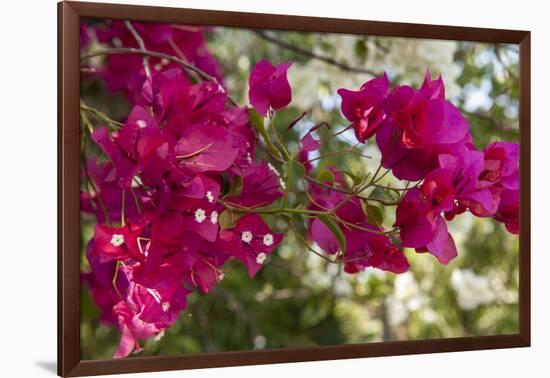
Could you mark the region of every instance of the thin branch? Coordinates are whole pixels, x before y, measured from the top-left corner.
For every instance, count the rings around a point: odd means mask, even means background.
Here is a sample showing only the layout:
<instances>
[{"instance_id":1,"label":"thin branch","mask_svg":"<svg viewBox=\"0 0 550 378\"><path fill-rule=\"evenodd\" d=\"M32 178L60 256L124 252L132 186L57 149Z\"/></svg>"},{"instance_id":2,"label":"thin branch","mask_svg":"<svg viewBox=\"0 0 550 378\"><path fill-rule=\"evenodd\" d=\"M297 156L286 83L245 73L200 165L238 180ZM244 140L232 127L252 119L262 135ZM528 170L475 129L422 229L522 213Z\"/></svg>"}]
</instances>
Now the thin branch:
<instances>
[{"instance_id":1,"label":"thin branch","mask_svg":"<svg viewBox=\"0 0 550 378\"><path fill-rule=\"evenodd\" d=\"M94 108L87 106L81 99L80 106L81 111L89 112L91 114L98 120L102 122L106 122L109 126L113 126L115 130L125 125L110 118L109 116L102 112ZM89 131L93 131L93 129Z\"/></svg>"},{"instance_id":2,"label":"thin branch","mask_svg":"<svg viewBox=\"0 0 550 378\"><path fill-rule=\"evenodd\" d=\"M326 184L310 176L304 175L304 179L312 183L320 186L330 190L334 190L334 191L349 195L352 193L348 190ZM360 195L356 195L357 198L367 201L375 201L383 204L387 206L395 206L399 204L399 202L388 202L381 199L368 197Z\"/></svg>"},{"instance_id":3,"label":"thin branch","mask_svg":"<svg viewBox=\"0 0 550 378\"><path fill-rule=\"evenodd\" d=\"M81 62L97 56L119 54L135 54L153 57L170 61L178 64L185 70L197 74L202 80L212 82L219 85L220 88L223 88L216 78L210 75L193 65L181 59L165 53L137 48L119 47L121 48L112 48L95 51L81 56L80 60ZM227 94L228 99L231 104L235 106L239 106L238 103Z\"/></svg>"},{"instance_id":4,"label":"thin branch","mask_svg":"<svg viewBox=\"0 0 550 378\"><path fill-rule=\"evenodd\" d=\"M497 121L489 112L479 111L481 112L472 112L461 109L462 113L467 117L477 118L480 120L489 122L493 127L502 132L513 132L517 130L511 125L508 125L502 122Z\"/></svg>"},{"instance_id":5,"label":"thin branch","mask_svg":"<svg viewBox=\"0 0 550 378\"><path fill-rule=\"evenodd\" d=\"M145 45L143 40L137 31L133 26L130 21L126 20L125 19L124 23L126 27L132 35L136 41L140 49L145 51L146 49ZM147 78L151 78L151 73L149 65L148 58L145 54L143 57L143 65L145 73Z\"/></svg>"},{"instance_id":6,"label":"thin branch","mask_svg":"<svg viewBox=\"0 0 550 378\"><path fill-rule=\"evenodd\" d=\"M368 69L356 67L353 67L347 64L326 56L322 56L315 53L311 51L301 48L270 35L263 31L259 30L255 30L254 33L261 38L269 42L277 45L281 47L294 52L298 54L322 61L328 64L349 72L362 73L368 74L372 76L379 76L380 74Z\"/></svg>"}]
</instances>

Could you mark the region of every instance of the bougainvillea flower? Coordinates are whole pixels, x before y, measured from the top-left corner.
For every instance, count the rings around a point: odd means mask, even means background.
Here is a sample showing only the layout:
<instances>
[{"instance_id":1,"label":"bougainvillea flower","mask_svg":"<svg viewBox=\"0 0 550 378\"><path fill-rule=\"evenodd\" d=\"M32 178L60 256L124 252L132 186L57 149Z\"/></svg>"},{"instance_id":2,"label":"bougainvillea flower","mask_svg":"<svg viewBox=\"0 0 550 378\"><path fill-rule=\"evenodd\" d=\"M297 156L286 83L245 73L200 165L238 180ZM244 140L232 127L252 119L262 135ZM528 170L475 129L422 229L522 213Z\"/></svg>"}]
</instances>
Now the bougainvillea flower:
<instances>
[{"instance_id":1,"label":"bougainvillea flower","mask_svg":"<svg viewBox=\"0 0 550 378\"><path fill-rule=\"evenodd\" d=\"M455 178L450 170L444 168L440 168L428 174L420 187L421 194L420 201L424 204L426 213L429 219L435 218L435 215L453 208L453 201L456 195L454 181Z\"/></svg>"},{"instance_id":2,"label":"bougainvillea flower","mask_svg":"<svg viewBox=\"0 0 550 378\"><path fill-rule=\"evenodd\" d=\"M442 264L446 264L455 257L457 256L456 248L453 240L447 230L447 226L445 220L441 215L437 215L431 220L420 212L414 212L415 208L411 207L409 202L407 207L402 207L400 218L400 234L402 241L402 246L415 248L420 252L429 252L437 258ZM411 212L403 215L407 210L411 210Z\"/></svg>"},{"instance_id":3,"label":"bougainvillea flower","mask_svg":"<svg viewBox=\"0 0 550 378\"><path fill-rule=\"evenodd\" d=\"M253 68L250 74L249 85L249 99L251 104L258 113L265 116L270 108L274 110L278 110L287 106L291 101L292 95L290 85L287 78L287 71L293 62L289 62L281 64L276 67L266 60L260 60Z\"/></svg>"},{"instance_id":4,"label":"bougainvillea flower","mask_svg":"<svg viewBox=\"0 0 550 378\"><path fill-rule=\"evenodd\" d=\"M337 254L340 250L340 246L338 242L332 233L326 225L319 219L313 219L310 223L308 228L310 240L314 242L325 252L329 254Z\"/></svg>"},{"instance_id":5,"label":"bougainvillea flower","mask_svg":"<svg viewBox=\"0 0 550 378\"><path fill-rule=\"evenodd\" d=\"M259 271L267 256L275 249L282 239L282 234L273 233L265 223L261 217L255 214L247 214L238 220L236 226L231 229L227 229L221 232L219 238L219 245L223 249L230 255L237 258L244 264L248 271L249 276L252 277Z\"/></svg>"},{"instance_id":6,"label":"bougainvillea flower","mask_svg":"<svg viewBox=\"0 0 550 378\"><path fill-rule=\"evenodd\" d=\"M481 185L478 178L481 176L484 165L483 153L479 151L470 149L465 146L460 149L456 149L454 155L446 154L441 154L439 157L440 166L451 173L455 194L455 206L449 214L458 213L462 212L462 209L468 209L477 216L483 217L492 216L496 211L499 200L500 188ZM446 213L446 219L453 218Z\"/></svg>"},{"instance_id":7,"label":"bougainvillea flower","mask_svg":"<svg viewBox=\"0 0 550 378\"><path fill-rule=\"evenodd\" d=\"M96 225L94 236L95 250L100 257L100 261L104 262L112 260L124 260L132 258L139 259L143 257L140 251L141 247L138 239L143 231L143 226L139 224L134 224L128 223L121 227L112 227L100 224Z\"/></svg>"},{"instance_id":8,"label":"bougainvillea flower","mask_svg":"<svg viewBox=\"0 0 550 378\"><path fill-rule=\"evenodd\" d=\"M110 221L118 224L121 220L121 213L123 198L126 218L131 221L135 221L138 216L138 210L131 191L127 189L122 189L117 178L116 171L111 161L100 163L95 159L90 159L87 163L86 169L83 170L83 176L87 187L93 189L81 192L81 211L95 214L99 224ZM142 195L140 188L134 188L134 194L141 199Z\"/></svg>"},{"instance_id":9,"label":"bougainvillea flower","mask_svg":"<svg viewBox=\"0 0 550 378\"><path fill-rule=\"evenodd\" d=\"M452 237L448 231L447 225L443 217L439 216L436 220L435 225L434 235L433 239L429 242L425 248L418 249L421 251L425 250L437 258L439 262L445 265L447 264L458 255L455 243Z\"/></svg>"},{"instance_id":10,"label":"bougainvillea flower","mask_svg":"<svg viewBox=\"0 0 550 378\"><path fill-rule=\"evenodd\" d=\"M413 188L407 192L398 206L396 212L396 219L395 226L400 227L400 236L404 247L420 248L426 245L433 239L435 228L435 214L430 217L427 214L430 210L427 200L421 190L417 188Z\"/></svg>"},{"instance_id":11,"label":"bougainvillea flower","mask_svg":"<svg viewBox=\"0 0 550 378\"><path fill-rule=\"evenodd\" d=\"M440 166L438 156L443 153L454 154L472 144L472 136L468 131L463 139L455 143L443 144L432 144L422 148L406 148L402 142L403 130L397 126L390 120L386 120L382 124L376 134L376 141L382 156L382 166L387 169L391 169L394 176L402 180L415 181L421 180L430 172Z\"/></svg>"},{"instance_id":12,"label":"bougainvillea flower","mask_svg":"<svg viewBox=\"0 0 550 378\"><path fill-rule=\"evenodd\" d=\"M126 275L129 284L127 296L127 302L139 315L140 319L146 322L160 324L168 326L176 321L180 312L186 307L186 298L189 293L189 291L183 287L176 271L172 269L169 265L164 265L152 270L143 271L140 264L126 266L121 268L122 272Z\"/></svg>"},{"instance_id":13,"label":"bougainvillea flower","mask_svg":"<svg viewBox=\"0 0 550 378\"><path fill-rule=\"evenodd\" d=\"M348 121L352 122L355 134L359 142L363 143L374 134L379 126L386 117L385 111L383 107L383 103L389 92L389 81L387 75L380 76L364 83L358 91L353 91L342 88L338 90L338 94L342 97L342 104L341 106L342 112Z\"/></svg>"},{"instance_id":14,"label":"bougainvillea flower","mask_svg":"<svg viewBox=\"0 0 550 378\"><path fill-rule=\"evenodd\" d=\"M457 185L464 185L460 176L453 175L453 170L446 168L439 168L427 175L420 188L413 188L407 192L398 206L396 213L396 219L395 226L399 227L402 242L402 246L415 248L420 251L428 251L438 259L442 264L446 264L457 255L455 244L447 229L445 220L440 214L444 212L451 212L455 207L456 191Z\"/></svg>"},{"instance_id":15,"label":"bougainvillea flower","mask_svg":"<svg viewBox=\"0 0 550 378\"><path fill-rule=\"evenodd\" d=\"M227 95L219 84L208 82L205 82L189 86L185 89L175 87L171 83L167 88L163 87L161 89L162 96L166 98L163 102L172 104L165 113L165 128L169 132L178 140L186 130L195 125L200 125L208 127L219 119L218 114L224 111L227 99Z\"/></svg>"},{"instance_id":16,"label":"bougainvillea flower","mask_svg":"<svg viewBox=\"0 0 550 378\"><path fill-rule=\"evenodd\" d=\"M198 203L185 212L183 228L190 232L194 232L210 242L214 242L218 235L219 228L218 221L219 215L222 210L222 206L212 206L206 200L201 203Z\"/></svg>"},{"instance_id":17,"label":"bougainvillea flower","mask_svg":"<svg viewBox=\"0 0 550 378\"><path fill-rule=\"evenodd\" d=\"M519 234L519 191L509 190L504 190L500 195L500 199L499 206L495 215L494 218L498 221L505 224L506 229L513 234Z\"/></svg>"},{"instance_id":18,"label":"bougainvillea flower","mask_svg":"<svg viewBox=\"0 0 550 378\"><path fill-rule=\"evenodd\" d=\"M364 212L359 198L355 197L348 199L346 194L341 191L350 191L342 173L336 169L328 167L335 177L334 182L330 184L325 182L323 186L314 183L310 189L310 195L314 201L309 207L311 210L322 211L337 209L335 214L342 220L350 223L357 224L367 221L365 212ZM330 186L334 186L335 190L330 189Z\"/></svg>"},{"instance_id":19,"label":"bougainvillea flower","mask_svg":"<svg viewBox=\"0 0 550 378\"><path fill-rule=\"evenodd\" d=\"M409 266L408 262L405 256L396 246L392 245L388 236L381 233L384 230L380 227L374 226L365 221L365 222L353 225L349 224L341 228L346 240L346 250L342 255L341 260L343 261L345 271L349 273L356 273L365 269L368 267L372 267L397 273L402 273L408 270ZM316 243L323 251L330 254L334 254L340 251L340 246L333 234L324 223L317 219L310 221L310 239Z\"/></svg>"},{"instance_id":20,"label":"bougainvillea flower","mask_svg":"<svg viewBox=\"0 0 550 378\"><path fill-rule=\"evenodd\" d=\"M189 209L193 207L205 207L209 209L213 208L218 201L221 189L219 183L215 180L203 174L199 174L184 182L182 180L180 188L172 188L170 194L168 195L169 199L168 209L177 211L181 211Z\"/></svg>"},{"instance_id":21,"label":"bougainvillea flower","mask_svg":"<svg viewBox=\"0 0 550 378\"><path fill-rule=\"evenodd\" d=\"M355 273L369 267L377 268L395 273L402 273L408 270L409 264L405 256L402 251L392 244L388 236L380 233L384 230L366 222L358 225L364 229L350 227L344 231L347 243L347 248L343 257L345 271L349 273ZM362 229L374 231L370 232Z\"/></svg>"},{"instance_id":22,"label":"bougainvillea flower","mask_svg":"<svg viewBox=\"0 0 550 378\"><path fill-rule=\"evenodd\" d=\"M181 265L184 269L184 281L189 285L198 288L202 294L208 293L219 281L223 279L224 274L222 268L223 264L229 256L225 254L222 256L217 244L214 244L216 251L216 257L206 253L201 253L197 251L185 253L180 256L182 261Z\"/></svg>"},{"instance_id":23,"label":"bougainvillea flower","mask_svg":"<svg viewBox=\"0 0 550 378\"><path fill-rule=\"evenodd\" d=\"M281 175L275 167L263 161L261 163L257 163L246 166L239 170L242 178L242 188L239 194L227 197L227 201L231 203L250 208L268 205L284 195L281 189L285 183L280 176Z\"/></svg>"},{"instance_id":24,"label":"bougainvillea flower","mask_svg":"<svg viewBox=\"0 0 550 378\"><path fill-rule=\"evenodd\" d=\"M249 122L249 117L248 110L245 106L241 108L230 108L221 113L221 119L220 124L226 125L227 129L230 131L233 143L233 147L238 149L238 153L234 163L238 166L247 165L253 162L255 155L256 136ZM238 175L238 169L236 168L232 171Z\"/></svg>"},{"instance_id":25,"label":"bougainvillea flower","mask_svg":"<svg viewBox=\"0 0 550 378\"><path fill-rule=\"evenodd\" d=\"M509 142L493 142L484 149L484 168L479 177L479 181L478 185L482 187L487 187L492 186L498 183L508 190L519 190L519 168L518 166L519 152L518 144Z\"/></svg>"},{"instance_id":26,"label":"bougainvillea flower","mask_svg":"<svg viewBox=\"0 0 550 378\"><path fill-rule=\"evenodd\" d=\"M200 127L193 130L180 139L175 147L176 158L182 167L191 173L210 172L221 172L227 170L233 163L237 155L238 151L233 145L228 131L223 128L210 128Z\"/></svg>"},{"instance_id":27,"label":"bougainvillea flower","mask_svg":"<svg viewBox=\"0 0 550 378\"><path fill-rule=\"evenodd\" d=\"M382 166L391 170L397 178L412 181L420 180L428 173L438 167L438 155L442 153L453 153L455 148L460 148L465 145L470 145L472 140L468 124L457 109L449 102L444 99L445 92L442 79L431 80L428 72L422 86L417 90L409 86L399 86L393 89L384 102L384 108L387 118L379 125L376 135L377 144L382 154Z\"/></svg>"},{"instance_id":28,"label":"bougainvillea flower","mask_svg":"<svg viewBox=\"0 0 550 378\"><path fill-rule=\"evenodd\" d=\"M180 98L185 97L191 84L187 77L182 73L180 69L173 68L164 70L159 72L153 72L150 77L145 80L141 89L140 96L138 100L139 105L150 107L153 111L159 122L163 121L169 113L175 111Z\"/></svg>"},{"instance_id":29,"label":"bougainvillea flower","mask_svg":"<svg viewBox=\"0 0 550 378\"><path fill-rule=\"evenodd\" d=\"M133 352L136 353L142 350L138 343L140 339L144 340L159 335L164 330L155 323L151 323L143 321L136 312L135 312L123 301L121 301L113 307L113 312L117 319L117 322L122 334L120 339L119 346L113 357L114 358L122 358L127 356Z\"/></svg>"},{"instance_id":30,"label":"bougainvillea flower","mask_svg":"<svg viewBox=\"0 0 550 378\"><path fill-rule=\"evenodd\" d=\"M456 107L442 98L444 91L443 83L431 82L426 78L423 87L418 91L409 86L397 86L388 96L386 104L386 112L390 115L397 126L403 130L401 141L406 148L420 148L435 144L445 144L456 143L462 140L468 132L469 127L467 122Z\"/></svg>"},{"instance_id":31,"label":"bougainvillea flower","mask_svg":"<svg viewBox=\"0 0 550 378\"><path fill-rule=\"evenodd\" d=\"M420 91L425 98L434 99L438 99L445 100L445 92L444 83L440 74L437 79L433 80L432 81L429 69L426 72L424 80L422 85L419 91Z\"/></svg>"},{"instance_id":32,"label":"bougainvillea flower","mask_svg":"<svg viewBox=\"0 0 550 378\"><path fill-rule=\"evenodd\" d=\"M86 248L86 257L90 266L90 272L81 273L82 282L90 288L91 294L93 299L100 311L99 321L108 324L115 324L116 320L112 311L113 306L121 300L119 293L125 293L128 286L128 282L123 274L119 274L114 284L113 284L116 265L116 261L112 260L106 262L102 262L100 257L95 249L94 239L91 239ZM115 284L118 292L115 290Z\"/></svg>"},{"instance_id":33,"label":"bougainvillea flower","mask_svg":"<svg viewBox=\"0 0 550 378\"><path fill-rule=\"evenodd\" d=\"M396 212L396 219L395 226L400 227L400 234L403 246L408 247L419 248L423 247L432 241L436 230L437 222L440 217L441 212L450 211L453 209L455 196L453 184L453 178L448 170L440 168L430 173L426 178L420 188L413 188L407 192L398 206Z\"/></svg>"},{"instance_id":34,"label":"bougainvillea flower","mask_svg":"<svg viewBox=\"0 0 550 378\"><path fill-rule=\"evenodd\" d=\"M116 170L116 175L121 186L129 187L133 178L139 170L139 166L136 165L112 139L106 127L100 127L93 132L92 137L94 141L112 161Z\"/></svg>"}]
</instances>

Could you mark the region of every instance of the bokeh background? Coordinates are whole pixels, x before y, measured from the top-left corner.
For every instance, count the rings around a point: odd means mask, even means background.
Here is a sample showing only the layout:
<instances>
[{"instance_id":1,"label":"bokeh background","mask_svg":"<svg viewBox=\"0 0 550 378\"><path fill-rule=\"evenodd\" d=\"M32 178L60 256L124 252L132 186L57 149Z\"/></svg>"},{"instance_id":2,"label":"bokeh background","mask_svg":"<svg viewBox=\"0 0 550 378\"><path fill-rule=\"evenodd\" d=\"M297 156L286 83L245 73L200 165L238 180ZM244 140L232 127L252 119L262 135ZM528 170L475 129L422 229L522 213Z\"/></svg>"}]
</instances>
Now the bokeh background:
<instances>
[{"instance_id":1,"label":"bokeh background","mask_svg":"<svg viewBox=\"0 0 550 378\"><path fill-rule=\"evenodd\" d=\"M464 213L450 222L450 231L457 244L460 256L446 266L439 264L431 255L405 250L412 267L409 272L399 275L372 269L351 275L305 250L282 224L265 219L279 231L287 234L285 240L254 279L248 278L245 268L237 262L228 263L224 279L207 295L191 294L187 308L178 321L159 342L148 341L140 356L294 347L516 333L518 328L518 237L507 233L503 226L490 219L480 219ZM306 110L309 114L285 137L288 145L295 149L300 136L315 124L326 120L331 126L331 133L349 125L341 114L337 89L343 87L355 89L374 75L387 72L392 83L420 85L428 68L433 76L441 74L445 83L447 98L461 109L470 123L475 143L479 149L495 139L518 141L518 46L449 41L277 31L260 31L216 27L207 32L209 49L223 66L225 83L232 96L241 104L248 104L247 83L250 70L258 60L267 59L274 63L294 60L288 76L294 94L292 104L278 115L277 124L282 129ZM118 345L119 330L98 323L98 312L85 285L82 289L81 320L81 351L83 359L110 359ZM100 82L92 78L83 81L82 98L115 119L124 119L130 109L123 95L108 92ZM379 154L373 140L368 142L363 151L370 159L351 154L339 154L323 160L317 169L331 164L358 173L375 170L379 162ZM346 132L323 147L321 153L336 151L355 144L352 132ZM84 256L84 247L93 234L93 218L82 215L82 271L89 269ZM383 209L384 224L389 227L394 221L394 207ZM385 182L399 187L405 185L387 174ZM306 198L294 197L293 202L305 202Z\"/></svg>"}]
</instances>

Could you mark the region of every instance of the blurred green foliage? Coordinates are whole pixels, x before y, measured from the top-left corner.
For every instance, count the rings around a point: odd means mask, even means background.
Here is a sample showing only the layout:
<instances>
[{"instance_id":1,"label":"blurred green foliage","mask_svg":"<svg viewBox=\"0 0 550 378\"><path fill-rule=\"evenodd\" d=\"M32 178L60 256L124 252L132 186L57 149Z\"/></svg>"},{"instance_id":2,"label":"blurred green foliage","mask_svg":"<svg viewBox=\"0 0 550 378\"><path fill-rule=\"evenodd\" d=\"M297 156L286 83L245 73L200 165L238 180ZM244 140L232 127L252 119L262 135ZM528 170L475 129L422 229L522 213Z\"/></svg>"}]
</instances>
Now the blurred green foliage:
<instances>
[{"instance_id":1,"label":"blurred green foliage","mask_svg":"<svg viewBox=\"0 0 550 378\"><path fill-rule=\"evenodd\" d=\"M382 341L515 333L518 328L518 238L507 233L501 225L489 219L478 219L466 213L450 223L460 256L445 267L429 255L405 251L411 263L410 273L400 276L372 270L352 275L312 254L299 244L284 222L276 219L266 219L275 229L286 234L285 240L254 279L249 279L245 269L236 261L227 266L224 280L208 295L193 294L189 296L188 309L160 341L148 341L141 355L160 355L273 348L285 348ZM518 46L415 40L391 38L271 31L270 35L305 50L336 59L340 62L378 72L388 71L392 82L420 84L427 68L432 69L432 75L443 73L450 99L462 109L470 122L476 145L481 148L493 139L518 140ZM242 104L247 104L247 80L251 67L262 58L277 63L293 59L294 78L306 81L304 85L291 82L294 100L289 108L277 114L276 125L291 150L297 148L299 136L314 124L326 121L331 127L319 129L319 136L324 137L347 126L339 111L336 91L340 85L356 88L370 77L366 74L351 73L265 40L250 30L218 28L208 35L209 46L222 64L230 93ZM81 349L83 359L110 359L118 344L119 330L97 323L98 312L85 286L82 291L81 324ZM374 142L370 141L361 151L372 159L349 153L332 155L316 166L315 174L322 172L325 166L335 165L354 174L372 172L378 165L378 157ZM98 81L87 80L81 93L86 103L97 107L116 119L123 119L129 108L122 97L108 94ZM346 133L323 145L321 154L328 154L350 147L351 135ZM387 228L392 226L394 207L371 209ZM82 252L93 231L92 219L82 216ZM286 134L282 130L304 111L309 111L304 120ZM308 199L290 195L289 202L304 203ZM385 182L397 186L405 185L387 175ZM310 102L306 109L297 100L305 98ZM305 233L305 224L301 220L296 226ZM319 78L313 85L307 86L310 77ZM421 63L410 62L416 52ZM451 65L453 74L444 74ZM82 269L88 268L84 257ZM411 45L415 52L406 52Z\"/></svg>"}]
</instances>

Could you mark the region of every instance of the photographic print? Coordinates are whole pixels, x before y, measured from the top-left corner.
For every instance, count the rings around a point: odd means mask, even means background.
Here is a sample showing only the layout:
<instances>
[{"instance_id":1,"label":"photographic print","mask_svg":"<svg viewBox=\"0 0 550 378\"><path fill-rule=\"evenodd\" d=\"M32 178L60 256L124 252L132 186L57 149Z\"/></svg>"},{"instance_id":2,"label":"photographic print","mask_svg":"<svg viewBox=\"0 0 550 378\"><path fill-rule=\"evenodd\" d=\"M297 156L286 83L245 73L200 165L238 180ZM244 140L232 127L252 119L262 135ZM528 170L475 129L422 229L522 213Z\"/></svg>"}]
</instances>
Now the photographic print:
<instances>
[{"instance_id":1,"label":"photographic print","mask_svg":"<svg viewBox=\"0 0 550 378\"><path fill-rule=\"evenodd\" d=\"M82 80L80 106L81 128L81 357L85 360L269 349L518 333L519 133L519 50L517 45L326 33L301 32L83 18L80 31Z\"/></svg>"}]
</instances>

